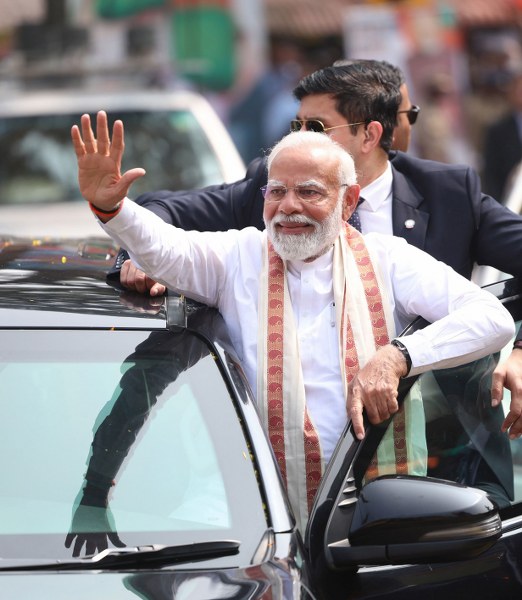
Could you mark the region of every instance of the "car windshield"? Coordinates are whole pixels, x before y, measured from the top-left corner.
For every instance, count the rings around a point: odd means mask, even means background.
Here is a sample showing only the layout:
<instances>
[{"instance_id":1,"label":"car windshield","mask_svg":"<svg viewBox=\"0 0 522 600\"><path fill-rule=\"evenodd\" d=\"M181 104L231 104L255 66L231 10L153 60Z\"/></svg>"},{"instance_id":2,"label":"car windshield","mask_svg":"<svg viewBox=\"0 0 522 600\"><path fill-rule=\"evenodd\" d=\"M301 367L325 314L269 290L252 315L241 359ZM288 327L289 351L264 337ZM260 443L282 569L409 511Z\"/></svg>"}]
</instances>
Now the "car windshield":
<instances>
[{"instance_id":1,"label":"car windshield","mask_svg":"<svg viewBox=\"0 0 522 600\"><path fill-rule=\"evenodd\" d=\"M178 545L221 540L238 540L249 561L267 526L261 495L249 449L224 380L209 347L192 333L121 331L8 331L3 331L0 354L0 451L3 458L0 470L0 545L2 559L61 559L97 553L106 546ZM237 565L238 556L215 559L221 565Z\"/></svg>"},{"instance_id":2,"label":"car windshield","mask_svg":"<svg viewBox=\"0 0 522 600\"><path fill-rule=\"evenodd\" d=\"M505 388L502 404L494 409L491 405L491 391L492 375L497 364L505 362L511 352L513 340L500 352L458 367L426 372L417 379L405 397L400 409L390 421L372 428L373 443L362 453L355 465L356 478L359 486L381 475L394 474L434 477L482 489L495 501L500 509L506 509L522 500L522 439L510 439L507 433L501 432L501 426L509 410L511 398L509 390ZM516 323L518 331L521 324L519 319Z\"/></svg>"},{"instance_id":3,"label":"car windshield","mask_svg":"<svg viewBox=\"0 0 522 600\"><path fill-rule=\"evenodd\" d=\"M61 114L24 117L0 118L0 204L9 205L81 200L78 187L76 160L70 138L71 125L80 123L80 114ZM173 190L199 188L224 179L217 157L193 112L180 110L110 112L110 123L117 119L124 120L126 135L126 146L122 170L142 166L147 172L147 178L135 182L132 191L134 197L143 192L150 190L150 181L154 181L154 189L166 189Z\"/></svg>"}]
</instances>

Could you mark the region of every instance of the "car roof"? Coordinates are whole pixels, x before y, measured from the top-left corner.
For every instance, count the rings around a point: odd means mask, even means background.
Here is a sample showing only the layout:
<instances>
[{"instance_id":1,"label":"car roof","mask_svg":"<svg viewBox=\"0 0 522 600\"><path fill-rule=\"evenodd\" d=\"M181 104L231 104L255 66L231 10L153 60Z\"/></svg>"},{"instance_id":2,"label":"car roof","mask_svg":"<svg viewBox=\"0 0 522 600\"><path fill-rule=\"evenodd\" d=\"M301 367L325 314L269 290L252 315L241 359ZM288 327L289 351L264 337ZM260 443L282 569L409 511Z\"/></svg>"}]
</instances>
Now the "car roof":
<instances>
[{"instance_id":1,"label":"car roof","mask_svg":"<svg viewBox=\"0 0 522 600\"><path fill-rule=\"evenodd\" d=\"M25 92L21 94L5 94L0 100L0 117L7 117L72 113L104 109L123 110L150 109L182 109L205 110L211 106L201 94L186 90L148 90L126 89L111 91L72 89L70 90L47 90L31 92Z\"/></svg>"},{"instance_id":2,"label":"car roof","mask_svg":"<svg viewBox=\"0 0 522 600\"><path fill-rule=\"evenodd\" d=\"M126 328L152 330L167 328L165 301L153 308L143 305L149 298L136 293L123 293L106 283L106 274L112 265L118 249L110 239L94 238L83 240L66 240L9 238L0 236L0 328L108 328L119 329Z\"/></svg>"}]
</instances>

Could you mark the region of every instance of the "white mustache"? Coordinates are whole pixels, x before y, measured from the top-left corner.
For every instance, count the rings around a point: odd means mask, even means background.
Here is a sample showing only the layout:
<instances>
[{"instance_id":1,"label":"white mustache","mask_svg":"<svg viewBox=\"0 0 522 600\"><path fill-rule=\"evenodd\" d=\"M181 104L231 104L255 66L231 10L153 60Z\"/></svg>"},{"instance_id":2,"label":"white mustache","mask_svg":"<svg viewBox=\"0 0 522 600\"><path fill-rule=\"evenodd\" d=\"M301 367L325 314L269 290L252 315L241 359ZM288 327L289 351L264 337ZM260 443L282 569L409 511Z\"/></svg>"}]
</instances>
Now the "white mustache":
<instances>
[{"instance_id":1,"label":"white mustache","mask_svg":"<svg viewBox=\"0 0 522 600\"><path fill-rule=\"evenodd\" d=\"M288 215L276 214L271 220L271 224L276 224L284 222L285 223L295 223L307 225L312 225L316 226L318 223L317 221L309 217L302 215Z\"/></svg>"}]
</instances>

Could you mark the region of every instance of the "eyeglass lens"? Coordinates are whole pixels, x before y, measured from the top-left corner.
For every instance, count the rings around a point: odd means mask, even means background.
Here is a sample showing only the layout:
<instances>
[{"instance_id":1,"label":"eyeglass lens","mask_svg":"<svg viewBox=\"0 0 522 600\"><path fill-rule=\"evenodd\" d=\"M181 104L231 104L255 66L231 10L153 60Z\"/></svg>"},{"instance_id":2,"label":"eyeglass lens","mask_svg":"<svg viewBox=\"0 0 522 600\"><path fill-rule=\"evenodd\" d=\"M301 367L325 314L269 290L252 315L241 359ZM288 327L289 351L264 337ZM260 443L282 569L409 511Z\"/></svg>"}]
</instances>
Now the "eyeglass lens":
<instances>
[{"instance_id":1,"label":"eyeglass lens","mask_svg":"<svg viewBox=\"0 0 522 600\"><path fill-rule=\"evenodd\" d=\"M298 120L291 120L291 132L299 131L305 126L308 131L320 133L324 133L325 129L323 123L317 120L306 120L302 121Z\"/></svg>"},{"instance_id":2,"label":"eyeglass lens","mask_svg":"<svg viewBox=\"0 0 522 600\"><path fill-rule=\"evenodd\" d=\"M415 124L419 113L421 109L417 106L413 105L407 112L407 116L408 120L411 125Z\"/></svg>"}]
</instances>

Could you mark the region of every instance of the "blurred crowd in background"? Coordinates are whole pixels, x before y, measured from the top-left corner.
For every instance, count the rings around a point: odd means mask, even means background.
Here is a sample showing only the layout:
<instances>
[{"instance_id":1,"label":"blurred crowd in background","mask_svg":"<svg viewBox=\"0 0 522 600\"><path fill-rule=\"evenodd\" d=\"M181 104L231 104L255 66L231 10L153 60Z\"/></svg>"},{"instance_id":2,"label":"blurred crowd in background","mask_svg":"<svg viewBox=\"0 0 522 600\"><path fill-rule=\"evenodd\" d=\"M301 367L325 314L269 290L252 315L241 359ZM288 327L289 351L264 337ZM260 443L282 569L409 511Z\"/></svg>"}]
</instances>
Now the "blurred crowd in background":
<instances>
[{"instance_id":1,"label":"blurred crowd in background","mask_svg":"<svg viewBox=\"0 0 522 600\"><path fill-rule=\"evenodd\" d=\"M422 108L414 128L412 152L419 156L447 162L465 162L480 170L485 190L501 201L505 196L510 177L522 159L522 0L398 0L385 2L377 0L21 0L0 0L0 91L2 95L26 93L36 88L94 87L109 89L135 86L174 89L186 87L197 90L210 100L230 131L245 162L261 154L287 131L289 120L294 117L297 105L291 91L301 76L343 58L382 58L403 68L413 103Z\"/></svg>"}]
</instances>

